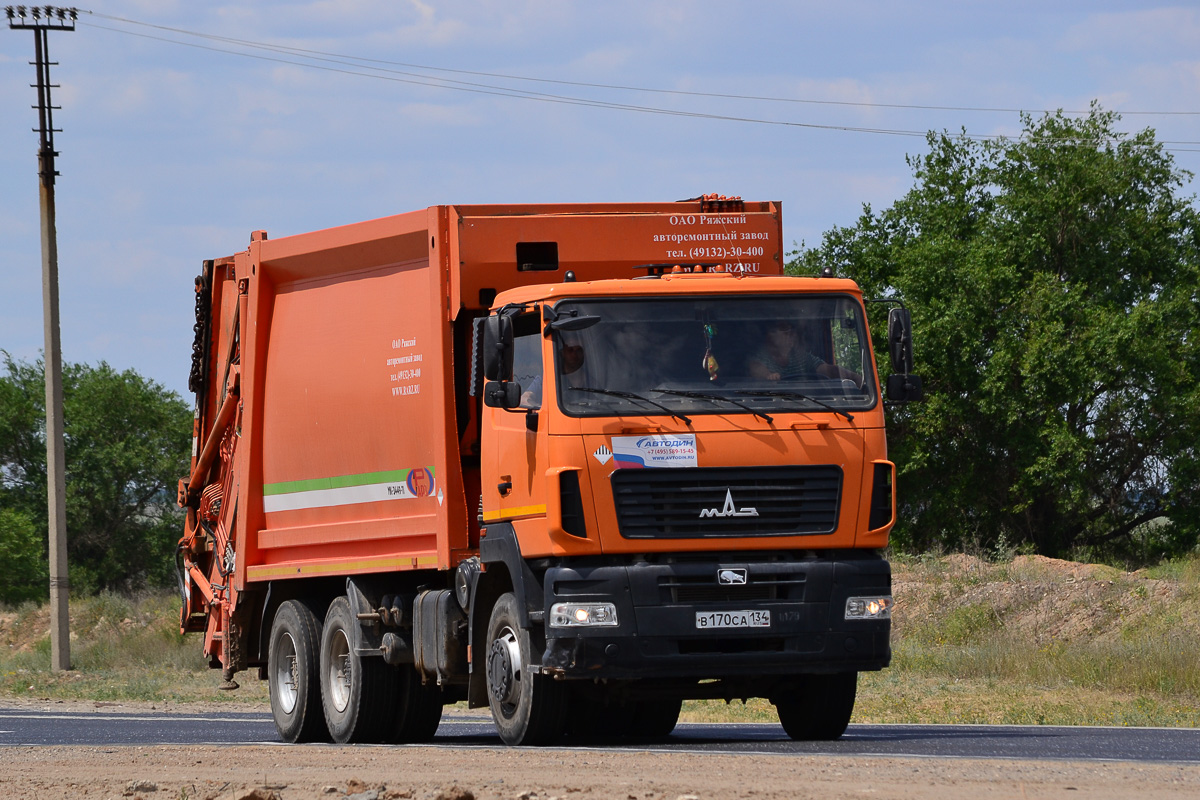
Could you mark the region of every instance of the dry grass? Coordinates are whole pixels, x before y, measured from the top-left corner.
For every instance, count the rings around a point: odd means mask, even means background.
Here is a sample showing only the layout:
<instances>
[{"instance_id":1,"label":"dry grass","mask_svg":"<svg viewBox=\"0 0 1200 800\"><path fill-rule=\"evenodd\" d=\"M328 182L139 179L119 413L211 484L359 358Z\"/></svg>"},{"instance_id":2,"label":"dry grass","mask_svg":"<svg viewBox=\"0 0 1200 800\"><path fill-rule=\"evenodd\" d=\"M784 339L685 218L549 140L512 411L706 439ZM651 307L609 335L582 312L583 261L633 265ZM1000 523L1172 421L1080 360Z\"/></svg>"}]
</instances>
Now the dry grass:
<instances>
[{"instance_id":1,"label":"dry grass","mask_svg":"<svg viewBox=\"0 0 1200 800\"><path fill-rule=\"evenodd\" d=\"M998 565L958 554L944 559L899 561L895 565L896 618L892 669L862 677L856 720L880 722L974 722L1024 724L1199 726L1200 718L1200 619L1189 611L1200 597L1200 557L1176 562L1155 569L1124 572L1111 567L1024 556Z\"/></svg>"},{"instance_id":2,"label":"dry grass","mask_svg":"<svg viewBox=\"0 0 1200 800\"><path fill-rule=\"evenodd\" d=\"M1125 692L1075 685L1068 679L1048 685L1019 677L1009 680L921 675L900 668L862 676L854 721L868 723L1020 724L1191 727L1200 726L1200 705L1194 696L1153 692Z\"/></svg>"},{"instance_id":3,"label":"dry grass","mask_svg":"<svg viewBox=\"0 0 1200 800\"><path fill-rule=\"evenodd\" d=\"M61 673L50 672L49 608L28 603L16 609L0 613L0 696L73 700L184 702L266 701L266 686L250 676L238 692L217 692L219 673L209 669L196 636L183 637L178 631L178 596L161 593L129 598L107 593L92 598L74 599L70 602L72 671Z\"/></svg>"},{"instance_id":4,"label":"dry grass","mask_svg":"<svg viewBox=\"0 0 1200 800\"><path fill-rule=\"evenodd\" d=\"M894 664L884 672L861 675L855 722L1200 726L1200 616L1192 612L1200 599L1200 556L1136 572L1027 556L1000 564L956 554L938 559L898 559L893 562L896 605L893 640ZM177 627L177 599L167 595L126 598L104 595L72 603L73 671L61 675L49 672L48 610L31 605L0 612L0 695L29 698L198 702L266 702L266 686L250 673L240 674L241 690L229 693L217 691L220 675L201 658L199 636L181 637ZM775 721L774 709L763 700L748 702L697 701L685 704L684 719L712 721Z\"/></svg>"},{"instance_id":5,"label":"dry grass","mask_svg":"<svg viewBox=\"0 0 1200 800\"><path fill-rule=\"evenodd\" d=\"M1200 616L1192 612L1200 598L1200 556L1129 573L1110 567L1023 556L1006 563L993 563L962 555L933 559L899 559L893 562L895 609L892 666L883 672L861 675L854 721L864 723L958 723L1173 726L1200 727ZM705 701L685 704L685 718L697 721L771 721L776 717L770 704L760 700L746 704Z\"/></svg>"}]
</instances>

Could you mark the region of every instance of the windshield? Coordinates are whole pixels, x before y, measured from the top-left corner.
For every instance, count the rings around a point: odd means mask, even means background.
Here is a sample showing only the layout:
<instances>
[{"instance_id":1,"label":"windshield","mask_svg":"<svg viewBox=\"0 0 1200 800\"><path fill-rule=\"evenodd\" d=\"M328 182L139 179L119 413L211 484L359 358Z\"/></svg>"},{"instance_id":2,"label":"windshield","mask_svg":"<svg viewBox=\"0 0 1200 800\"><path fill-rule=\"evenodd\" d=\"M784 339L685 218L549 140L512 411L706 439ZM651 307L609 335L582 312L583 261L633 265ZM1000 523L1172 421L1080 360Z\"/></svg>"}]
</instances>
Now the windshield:
<instances>
[{"instance_id":1,"label":"windshield","mask_svg":"<svg viewBox=\"0 0 1200 800\"><path fill-rule=\"evenodd\" d=\"M560 407L575 416L733 414L767 415L795 411L842 413L874 406L877 395L862 307L856 298L846 295L772 295L729 298L698 297L663 299L565 301L555 306L560 315L598 316L601 322L581 330L555 333L555 363Z\"/></svg>"}]
</instances>

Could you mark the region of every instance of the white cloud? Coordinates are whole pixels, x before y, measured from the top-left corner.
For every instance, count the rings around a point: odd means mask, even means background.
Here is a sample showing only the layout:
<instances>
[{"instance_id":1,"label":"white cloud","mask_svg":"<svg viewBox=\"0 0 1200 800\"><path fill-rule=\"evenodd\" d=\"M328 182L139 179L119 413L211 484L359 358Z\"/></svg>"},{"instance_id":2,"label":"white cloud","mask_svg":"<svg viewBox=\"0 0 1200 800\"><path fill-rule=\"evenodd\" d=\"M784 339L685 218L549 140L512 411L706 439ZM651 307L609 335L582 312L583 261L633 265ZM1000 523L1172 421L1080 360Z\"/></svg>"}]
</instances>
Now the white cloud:
<instances>
[{"instance_id":1,"label":"white cloud","mask_svg":"<svg viewBox=\"0 0 1200 800\"><path fill-rule=\"evenodd\" d=\"M1132 50L1142 50L1151 53L1160 53L1176 46L1193 47L1200 46L1200 13L1191 8L1169 7L1124 12L1092 14L1083 22L1069 27L1061 37L1060 45L1063 49L1074 52L1107 52L1114 58L1127 58Z\"/></svg>"},{"instance_id":2,"label":"white cloud","mask_svg":"<svg viewBox=\"0 0 1200 800\"><path fill-rule=\"evenodd\" d=\"M398 109L398 116L403 119L405 123L427 125L443 125L461 127L477 125L484 121L482 117L471 108L464 106L454 106L441 104L409 103L401 105Z\"/></svg>"},{"instance_id":3,"label":"white cloud","mask_svg":"<svg viewBox=\"0 0 1200 800\"><path fill-rule=\"evenodd\" d=\"M426 36L428 42L437 45L447 45L459 37L465 29L465 25L459 21L450 19L439 20L434 7L419 0L410 0L411 7L417 12L418 18L417 24L407 26L406 31L407 36L418 35Z\"/></svg>"},{"instance_id":4,"label":"white cloud","mask_svg":"<svg viewBox=\"0 0 1200 800\"><path fill-rule=\"evenodd\" d=\"M1112 93L1113 103L1104 102L1105 108L1139 110L1168 110L1195 111L1195 98L1200 96L1200 61L1173 61L1158 63L1145 63L1130 70L1123 76L1122 85ZM1133 116L1128 116L1126 123L1137 118Z\"/></svg>"},{"instance_id":5,"label":"white cloud","mask_svg":"<svg viewBox=\"0 0 1200 800\"><path fill-rule=\"evenodd\" d=\"M155 17L171 17L176 16L183 5L179 0L126 0L127 4L132 7L130 11L123 11L124 15L138 18Z\"/></svg>"},{"instance_id":6,"label":"white cloud","mask_svg":"<svg viewBox=\"0 0 1200 800\"><path fill-rule=\"evenodd\" d=\"M35 208L33 214L17 216L16 214L0 213L0 237L16 237L31 236L39 232L35 225L37 221L37 212ZM28 194L31 201L35 194L36 178L32 177L27 181ZM29 161L29 172L31 176L35 170L35 159L31 157Z\"/></svg>"},{"instance_id":7,"label":"white cloud","mask_svg":"<svg viewBox=\"0 0 1200 800\"><path fill-rule=\"evenodd\" d=\"M626 45L619 45L590 50L572 61L570 65L570 73L585 76L603 76L632 63L635 57L635 49Z\"/></svg>"}]
</instances>

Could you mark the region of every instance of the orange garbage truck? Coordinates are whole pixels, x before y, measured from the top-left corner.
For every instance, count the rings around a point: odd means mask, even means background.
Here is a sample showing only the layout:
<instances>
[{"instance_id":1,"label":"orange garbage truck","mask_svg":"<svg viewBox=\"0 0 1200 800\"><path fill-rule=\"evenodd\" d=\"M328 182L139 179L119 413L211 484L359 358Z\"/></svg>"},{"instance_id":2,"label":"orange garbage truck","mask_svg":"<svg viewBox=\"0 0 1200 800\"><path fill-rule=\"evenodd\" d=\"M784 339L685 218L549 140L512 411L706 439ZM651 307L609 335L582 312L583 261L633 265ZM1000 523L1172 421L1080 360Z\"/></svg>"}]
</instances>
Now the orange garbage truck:
<instances>
[{"instance_id":1,"label":"orange garbage truck","mask_svg":"<svg viewBox=\"0 0 1200 800\"><path fill-rule=\"evenodd\" d=\"M446 703L489 706L503 742L517 746L575 738L664 737L674 728L684 699L767 697L790 737L837 739L851 718L858 673L889 664L890 567L882 556L895 516L894 467L885 454L884 400L915 399L909 317L901 308L888 312L893 373L882 391L859 288L845 278L784 276L780 204L711 195L683 202L618 204L448 205L274 240L257 230L243 253L206 262L196 282L196 320L190 386L196 395L193 456L177 497L187 520L177 551L184 631L203 632L205 653L231 689L237 672L255 667L268 684L273 718L284 741L415 742L433 738Z\"/></svg>"}]
</instances>

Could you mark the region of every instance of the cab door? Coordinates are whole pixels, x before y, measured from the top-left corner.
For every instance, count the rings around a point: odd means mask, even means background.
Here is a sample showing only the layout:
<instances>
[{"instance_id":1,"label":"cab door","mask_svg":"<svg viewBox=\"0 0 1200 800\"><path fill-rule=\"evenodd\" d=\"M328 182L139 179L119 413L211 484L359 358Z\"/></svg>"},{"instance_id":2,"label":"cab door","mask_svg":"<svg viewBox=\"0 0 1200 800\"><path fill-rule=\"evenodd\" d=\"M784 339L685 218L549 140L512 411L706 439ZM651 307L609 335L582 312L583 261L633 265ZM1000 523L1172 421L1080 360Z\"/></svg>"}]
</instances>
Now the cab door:
<instances>
[{"instance_id":1,"label":"cab door","mask_svg":"<svg viewBox=\"0 0 1200 800\"><path fill-rule=\"evenodd\" d=\"M519 533L530 528L530 521L537 520L536 526L544 530L546 510L547 437L540 407L545 400L543 387L544 369L544 343L538 313L527 313L514 317L513 379L522 387L522 406L515 409L486 408L484 413L483 450L485 473L482 491L485 523L512 522Z\"/></svg>"}]
</instances>

